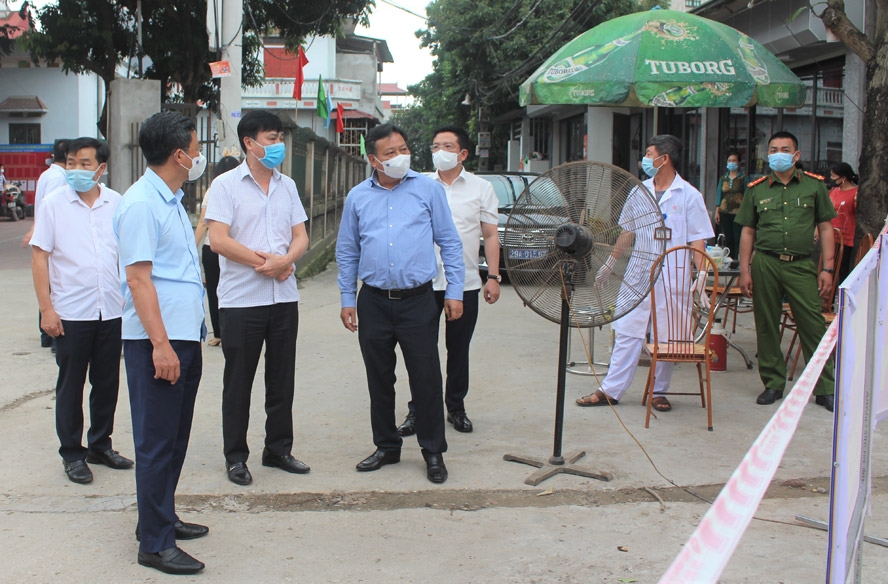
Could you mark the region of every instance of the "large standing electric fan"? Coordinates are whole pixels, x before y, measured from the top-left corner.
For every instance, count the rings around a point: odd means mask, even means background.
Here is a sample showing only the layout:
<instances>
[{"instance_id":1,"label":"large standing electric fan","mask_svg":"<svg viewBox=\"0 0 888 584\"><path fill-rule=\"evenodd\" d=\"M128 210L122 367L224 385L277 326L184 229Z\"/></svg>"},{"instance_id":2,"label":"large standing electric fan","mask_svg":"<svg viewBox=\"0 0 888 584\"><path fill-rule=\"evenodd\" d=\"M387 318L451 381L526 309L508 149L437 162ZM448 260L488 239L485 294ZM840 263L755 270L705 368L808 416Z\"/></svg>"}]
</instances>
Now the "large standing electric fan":
<instances>
[{"instance_id":1,"label":"large standing electric fan","mask_svg":"<svg viewBox=\"0 0 888 584\"><path fill-rule=\"evenodd\" d=\"M526 479L525 484L536 485L560 472L608 481L613 477L609 473L588 471L573 464L586 453L580 450L562 457L562 440L565 398L565 378L570 327L586 328L606 324L622 317L647 298L650 288L650 269L664 251L669 234L664 227L662 213L655 199L636 177L615 166L591 161L562 164L535 179L516 201L506 224L503 236L503 253L510 282L526 306L547 319L560 324L560 335L557 380L554 450L548 461L508 454L503 459L535 466L539 469ZM606 264L600 278L595 278Z\"/></svg>"}]
</instances>

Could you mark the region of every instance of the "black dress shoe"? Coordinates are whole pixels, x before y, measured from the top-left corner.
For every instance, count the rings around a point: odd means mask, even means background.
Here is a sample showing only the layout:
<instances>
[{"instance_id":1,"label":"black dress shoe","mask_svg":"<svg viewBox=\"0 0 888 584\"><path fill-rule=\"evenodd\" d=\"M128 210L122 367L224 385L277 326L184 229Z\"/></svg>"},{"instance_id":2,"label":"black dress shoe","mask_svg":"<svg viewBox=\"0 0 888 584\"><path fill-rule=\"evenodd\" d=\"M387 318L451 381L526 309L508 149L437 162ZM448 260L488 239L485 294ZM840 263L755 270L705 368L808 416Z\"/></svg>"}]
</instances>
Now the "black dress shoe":
<instances>
[{"instance_id":1,"label":"black dress shoe","mask_svg":"<svg viewBox=\"0 0 888 584\"><path fill-rule=\"evenodd\" d=\"M310 467L304 463L295 458L291 454L279 455L274 455L265 450L262 455L262 465L269 467L276 467L291 473L301 474L305 474L310 471Z\"/></svg>"},{"instance_id":2,"label":"black dress shoe","mask_svg":"<svg viewBox=\"0 0 888 584\"><path fill-rule=\"evenodd\" d=\"M451 423L457 432L470 433L473 431L473 425L464 411L448 412L447 418L447 422Z\"/></svg>"},{"instance_id":3,"label":"black dress shoe","mask_svg":"<svg viewBox=\"0 0 888 584\"><path fill-rule=\"evenodd\" d=\"M399 435L403 437L414 435L416 431L415 428L415 415L413 412L409 412L404 421L397 429Z\"/></svg>"},{"instance_id":4,"label":"black dress shoe","mask_svg":"<svg viewBox=\"0 0 888 584\"><path fill-rule=\"evenodd\" d=\"M251 484L253 479L251 474L249 471L245 462L229 462L227 465L227 472L229 480L234 483L243 486Z\"/></svg>"},{"instance_id":5,"label":"black dress shoe","mask_svg":"<svg viewBox=\"0 0 888 584\"><path fill-rule=\"evenodd\" d=\"M73 482L83 484L91 483L93 479L93 475L90 469L84 460L69 461L63 460L63 467L68 478Z\"/></svg>"},{"instance_id":6,"label":"black dress shoe","mask_svg":"<svg viewBox=\"0 0 888 584\"><path fill-rule=\"evenodd\" d=\"M760 405L768 405L772 404L783 397L783 391L773 390L775 389L766 388L757 398L756 403Z\"/></svg>"},{"instance_id":7,"label":"black dress shoe","mask_svg":"<svg viewBox=\"0 0 888 584\"><path fill-rule=\"evenodd\" d=\"M114 450L108 449L103 452L99 452L90 450L87 455L86 462L97 464L102 464L114 469L128 469L134 466L134 461L124 457Z\"/></svg>"},{"instance_id":8,"label":"black dress shoe","mask_svg":"<svg viewBox=\"0 0 888 584\"><path fill-rule=\"evenodd\" d=\"M834 412L834 395L816 395L815 398L815 403L823 407L830 412Z\"/></svg>"},{"instance_id":9,"label":"black dress shoe","mask_svg":"<svg viewBox=\"0 0 888 584\"><path fill-rule=\"evenodd\" d=\"M388 464L394 464L400 462L400 451L384 451L377 449L374 453L357 464L356 469L360 472L374 471Z\"/></svg>"},{"instance_id":10,"label":"black dress shoe","mask_svg":"<svg viewBox=\"0 0 888 584\"><path fill-rule=\"evenodd\" d=\"M150 553L139 551L138 556L138 563L144 566L154 568L165 573L170 574L181 575L194 574L204 569L205 564L192 557L178 547L173 547L158 553Z\"/></svg>"},{"instance_id":11,"label":"black dress shoe","mask_svg":"<svg viewBox=\"0 0 888 584\"><path fill-rule=\"evenodd\" d=\"M177 521L175 524L175 538L178 540L187 540L201 538L208 534L209 528L202 525ZM141 541L141 534L140 527L137 525L135 532L136 541Z\"/></svg>"},{"instance_id":12,"label":"black dress shoe","mask_svg":"<svg viewBox=\"0 0 888 584\"><path fill-rule=\"evenodd\" d=\"M443 455L439 454L431 454L426 456L427 474L429 480L434 483L442 483L446 481L448 477L448 473L443 459Z\"/></svg>"}]
</instances>

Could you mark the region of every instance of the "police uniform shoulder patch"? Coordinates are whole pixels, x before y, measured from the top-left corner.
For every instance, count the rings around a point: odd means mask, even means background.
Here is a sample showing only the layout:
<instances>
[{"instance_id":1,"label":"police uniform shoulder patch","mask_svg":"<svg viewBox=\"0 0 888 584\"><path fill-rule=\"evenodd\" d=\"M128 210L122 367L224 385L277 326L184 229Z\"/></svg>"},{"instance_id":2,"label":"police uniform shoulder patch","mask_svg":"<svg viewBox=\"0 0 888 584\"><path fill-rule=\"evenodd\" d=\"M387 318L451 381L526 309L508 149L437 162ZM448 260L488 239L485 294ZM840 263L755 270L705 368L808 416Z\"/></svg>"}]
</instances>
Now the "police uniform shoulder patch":
<instances>
[{"instance_id":1,"label":"police uniform shoulder patch","mask_svg":"<svg viewBox=\"0 0 888 584\"><path fill-rule=\"evenodd\" d=\"M803 171L805 175L821 181L825 181L825 177L811 172L805 171Z\"/></svg>"},{"instance_id":2,"label":"police uniform shoulder patch","mask_svg":"<svg viewBox=\"0 0 888 584\"><path fill-rule=\"evenodd\" d=\"M769 176L765 175L749 183L748 182L747 188L751 188L765 181L768 177Z\"/></svg>"}]
</instances>

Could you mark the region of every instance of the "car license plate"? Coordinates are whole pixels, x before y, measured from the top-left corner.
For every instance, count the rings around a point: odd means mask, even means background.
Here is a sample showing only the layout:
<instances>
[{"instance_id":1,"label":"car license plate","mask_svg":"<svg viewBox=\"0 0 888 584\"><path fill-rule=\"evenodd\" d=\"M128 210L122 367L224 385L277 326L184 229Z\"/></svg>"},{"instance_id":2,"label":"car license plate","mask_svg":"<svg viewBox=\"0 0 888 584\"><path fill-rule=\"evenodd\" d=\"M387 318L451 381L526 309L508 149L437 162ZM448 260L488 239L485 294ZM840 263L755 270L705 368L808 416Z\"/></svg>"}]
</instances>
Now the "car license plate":
<instances>
[{"instance_id":1,"label":"car license plate","mask_svg":"<svg viewBox=\"0 0 888 584\"><path fill-rule=\"evenodd\" d=\"M508 249L509 259L520 260L529 260L546 258L547 254L547 249Z\"/></svg>"}]
</instances>

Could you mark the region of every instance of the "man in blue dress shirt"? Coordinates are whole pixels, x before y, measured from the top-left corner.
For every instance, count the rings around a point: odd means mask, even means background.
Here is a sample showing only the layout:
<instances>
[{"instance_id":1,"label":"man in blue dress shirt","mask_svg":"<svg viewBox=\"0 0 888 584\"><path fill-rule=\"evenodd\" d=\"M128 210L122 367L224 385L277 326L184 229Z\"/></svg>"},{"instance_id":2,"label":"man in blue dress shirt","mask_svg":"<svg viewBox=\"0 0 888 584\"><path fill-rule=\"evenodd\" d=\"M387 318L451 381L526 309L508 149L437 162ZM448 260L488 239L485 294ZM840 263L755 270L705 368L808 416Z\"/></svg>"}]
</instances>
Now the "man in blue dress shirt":
<instances>
[{"instance_id":1,"label":"man in blue dress shirt","mask_svg":"<svg viewBox=\"0 0 888 584\"><path fill-rule=\"evenodd\" d=\"M444 311L448 321L462 317L462 300L465 275L461 241L453 221L443 188L433 180L409 169L410 153L403 130L388 123L373 128L366 136L366 148L369 161L374 170L371 177L353 188L346 201L337 241L338 284L341 292L341 320L348 331L357 332L367 374L371 406L371 424L376 451L357 465L357 471L374 471L385 465L399 462L402 442L395 423L395 346L400 345L408 373L411 396L416 408L416 435L427 465L428 480L442 484L448 477L442 454L448 449L445 438L441 372L437 345L439 314L432 285L437 269L434 243L440 247L447 282ZM364 282L358 295L357 280Z\"/></svg>"},{"instance_id":2,"label":"man in blue dress shirt","mask_svg":"<svg viewBox=\"0 0 888 584\"><path fill-rule=\"evenodd\" d=\"M189 440L196 395L202 371L201 341L205 338L203 288L191 221L181 203L184 194L181 188L186 180L197 180L206 168L206 159L200 151L194 122L181 114L167 111L156 114L143 123L139 133L139 146L149 166L142 177L127 190L114 215L114 231L117 238L124 303L122 334L136 457L136 481L139 524L135 536L141 540L137 563L171 574L194 574L205 566L176 546L176 540L201 537L209 531L205 526L180 522L175 512L174 498Z\"/></svg>"}]
</instances>

